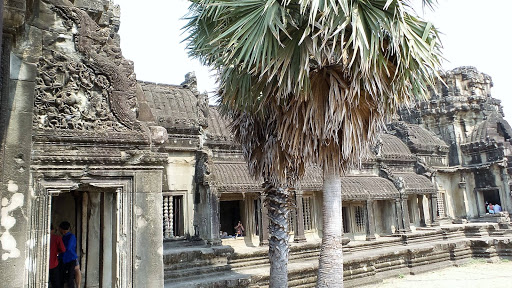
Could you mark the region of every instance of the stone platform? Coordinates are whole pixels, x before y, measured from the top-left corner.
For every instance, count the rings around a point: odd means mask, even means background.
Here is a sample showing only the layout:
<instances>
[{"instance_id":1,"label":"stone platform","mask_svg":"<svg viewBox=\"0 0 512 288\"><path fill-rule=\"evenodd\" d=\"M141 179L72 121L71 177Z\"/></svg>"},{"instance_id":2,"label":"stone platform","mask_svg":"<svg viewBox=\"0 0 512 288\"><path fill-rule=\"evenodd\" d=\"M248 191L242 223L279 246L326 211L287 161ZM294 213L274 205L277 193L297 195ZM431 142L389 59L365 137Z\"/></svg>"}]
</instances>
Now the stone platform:
<instances>
[{"instance_id":1,"label":"stone platform","mask_svg":"<svg viewBox=\"0 0 512 288\"><path fill-rule=\"evenodd\" d=\"M401 235L381 237L375 241L353 241L344 246L344 287L357 287L361 285L380 282L384 279L400 275L415 274L455 265L463 264L474 258L482 258L488 261L494 261L501 258L512 259L512 231L509 226L501 223L482 223L450 224L427 228L418 228L415 232ZM165 287L268 287L269 275L268 247L248 247L243 239L223 241L223 246L215 247L173 247L169 244L164 244ZM315 287L321 241L304 243L290 243L289 272L289 287Z\"/></svg>"}]
</instances>

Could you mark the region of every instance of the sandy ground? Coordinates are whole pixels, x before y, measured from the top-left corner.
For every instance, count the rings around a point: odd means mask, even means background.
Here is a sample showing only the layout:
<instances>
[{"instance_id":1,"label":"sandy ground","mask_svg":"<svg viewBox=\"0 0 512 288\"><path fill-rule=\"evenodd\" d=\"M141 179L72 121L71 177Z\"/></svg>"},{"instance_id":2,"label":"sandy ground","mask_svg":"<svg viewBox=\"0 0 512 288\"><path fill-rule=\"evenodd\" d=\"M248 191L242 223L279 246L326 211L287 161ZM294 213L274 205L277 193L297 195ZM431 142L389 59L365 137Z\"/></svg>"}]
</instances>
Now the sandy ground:
<instances>
[{"instance_id":1,"label":"sandy ground","mask_svg":"<svg viewBox=\"0 0 512 288\"><path fill-rule=\"evenodd\" d=\"M471 262L459 267L452 267L416 275L406 275L395 278L386 279L382 283L364 286L359 287L362 288L415 288L421 287L444 288L492 288L490 287L508 288L512 288L512 261L503 260L496 263L487 263L482 260L472 260Z\"/></svg>"}]
</instances>

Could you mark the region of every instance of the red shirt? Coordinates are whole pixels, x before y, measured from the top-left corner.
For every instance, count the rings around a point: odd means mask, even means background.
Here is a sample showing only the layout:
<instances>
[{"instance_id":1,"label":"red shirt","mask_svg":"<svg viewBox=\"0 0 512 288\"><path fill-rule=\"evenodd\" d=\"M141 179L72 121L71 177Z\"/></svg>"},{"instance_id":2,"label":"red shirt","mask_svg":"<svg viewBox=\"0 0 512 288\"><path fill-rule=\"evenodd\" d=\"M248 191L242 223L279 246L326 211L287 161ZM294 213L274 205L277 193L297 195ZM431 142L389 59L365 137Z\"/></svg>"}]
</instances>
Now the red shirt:
<instances>
[{"instance_id":1,"label":"red shirt","mask_svg":"<svg viewBox=\"0 0 512 288\"><path fill-rule=\"evenodd\" d=\"M52 269L58 266L58 262L57 255L66 251L66 249L63 242L61 237L55 234L51 234L50 243L50 256L49 269Z\"/></svg>"}]
</instances>

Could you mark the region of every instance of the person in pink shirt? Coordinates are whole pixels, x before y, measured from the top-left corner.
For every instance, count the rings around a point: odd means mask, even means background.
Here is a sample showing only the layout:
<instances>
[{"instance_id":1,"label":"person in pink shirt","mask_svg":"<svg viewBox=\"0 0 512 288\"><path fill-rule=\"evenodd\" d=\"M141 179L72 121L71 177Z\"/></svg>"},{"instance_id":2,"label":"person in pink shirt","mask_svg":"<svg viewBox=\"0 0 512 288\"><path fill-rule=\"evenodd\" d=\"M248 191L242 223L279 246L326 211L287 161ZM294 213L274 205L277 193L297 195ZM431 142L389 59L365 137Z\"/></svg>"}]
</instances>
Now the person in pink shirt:
<instances>
[{"instance_id":1,"label":"person in pink shirt","mask_svg":"<svg viewBox=\"0 0 512 288\"><path fill-rule=\"evenodd\" d=\"M58 254L62 253L66 251L66 249L62 240L61 236L57 235L53 224L51 224L50 243L50 250L49 273L49 280L53 288L62 288L63 286L62 280L60 276L60 270L58 266L59 264L58 257L57 259Z\"/></svg>"}]
</instances>

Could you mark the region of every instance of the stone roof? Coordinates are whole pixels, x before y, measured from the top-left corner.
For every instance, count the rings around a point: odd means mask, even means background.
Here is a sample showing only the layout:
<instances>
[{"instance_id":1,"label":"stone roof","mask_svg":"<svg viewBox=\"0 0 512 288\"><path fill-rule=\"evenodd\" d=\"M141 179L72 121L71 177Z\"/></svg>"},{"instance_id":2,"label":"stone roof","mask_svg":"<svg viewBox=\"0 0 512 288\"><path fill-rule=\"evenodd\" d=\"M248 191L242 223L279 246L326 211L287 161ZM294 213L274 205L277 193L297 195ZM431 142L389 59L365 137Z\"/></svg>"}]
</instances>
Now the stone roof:
<instances>
[{"instance_id":1,"label":"stone roof","mask_svg":"<svg viewBox=\"0 0 512 288\"><path fill-rule=\"evenodd\" d=\"M499 114L497 112L493 112L492 114L487 117L487 119L476 125L473 131L470 136L466 142L469 143L482 142L486 142L490 139L496 140L498 142L504 142L504 140L509 141L512 137L512 129L508 122Z\"/></svg>"},{"instance_id":2,"label":"stone roof","mask_svg":"<svg viewBox=\"0 0 512 288\"><path fill-rule=\"evenodd\" d=\"M382 134L380 137L382 141L382 145L380 153L379 155L385 159L392 160L415 160L415 156L411 152L405 143L404 143L397 137L393 135L387 134Z\"/></svg>"},{"instance_id":3,"label":"stone roof","mask_svg":"<svg viewBox=\"0 0 512 288\"><path fill-rule=\"evenodd\" d=\"M219 111L217 106L209 106L208 128L206 133L208 141L215 142L228 142L233 143L233 137L230 131L229 126L229 120L222 116Z\"/></svg>"},{"instance_id":4,"label":"stone roof","mask_svg":"<svg viewBox=\"0 0 512 288\"><path fill-rule=\"evenodd\" d=\"M148 82L138 81L138 84L142 90L153 115L154 115L156 124L164 127L170 130L198 130L200 126L206 126L206 118L208 111L203 111L204 102L203 95L189 88L182 85L176 85L160 84Z\"/></svg>"},{"instance_id":5,"label":"stone roof","mask_svg":"<svg viewBox=\"0 0 512 288\"><path fill-rule=\"evenodd\" d=\"M390 131L390 133L400 138L403 142L407 144L411 151L415 153L432 154L449 154L449 147L444 141L439 138L432 132L416 124L410 124L405 122L399 121L401 122L394 122L387 125L387 126Z\"/></svg>"},{"instance_id":6,"label":"stone roof","mask_svg":"<svg viewBox=\"0 0 512 288\"><path fill-rule=\"evenodd\" d=\"M261 185L264 180L258 181L249 175L247 165L245 162L240 162L236 163L215 163L210 166L210 172L213 177L214 184L218 192L223 193L259 192L262 191Z\"/></svg>"},{"instance_id":7,"label":"stone roof","mask_svg":"<svg viewBox=\"0 0 512 288\"><path fill-rule=\"evenodd\" d=\"M426 177L415 173L393 173L396 178L400 177L403 179L405 191L408 194L427 194L436 193L435 187L431 181Z\"/></svg>"},{"instance_id":8,"label":"stone roof","mask_svg":"<svg viewBox=\"0 0 512 288\"><path fill-rule=\"evenodd\" d=\"M222 163L215 163L210 166L214 184L218 192L223 193L260 192L264 189L261 186L263 180L258 181L249 175L246 163L240 162L226 162ZM365 200L370 198L375 199L394 199L399 197L399 192L390 181L380 177L374 176L347 176L342 178L342 196L344 200ZM323 186L323 178L320 168L310 167L306 172L301 182L301 189L304 191L321 191Z\"/></svg>"},{"instance_id":9,"label":"stone roof","mask_svg":"<svg viewBox=\"0 0 512 288\"><path fill-rule=\"evenodd\" d=\"M341 178L342 186L342 196L343 200L355 200L378 199L395 199L400 197L399 191L395 187L389 180L375 176L347 176Z\"/></svg>"}]
</instances>

